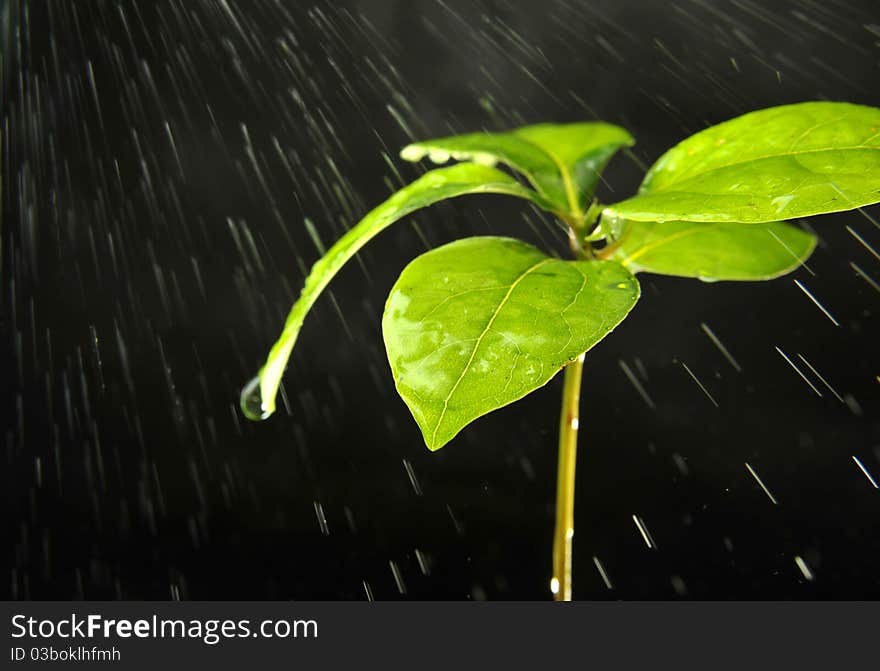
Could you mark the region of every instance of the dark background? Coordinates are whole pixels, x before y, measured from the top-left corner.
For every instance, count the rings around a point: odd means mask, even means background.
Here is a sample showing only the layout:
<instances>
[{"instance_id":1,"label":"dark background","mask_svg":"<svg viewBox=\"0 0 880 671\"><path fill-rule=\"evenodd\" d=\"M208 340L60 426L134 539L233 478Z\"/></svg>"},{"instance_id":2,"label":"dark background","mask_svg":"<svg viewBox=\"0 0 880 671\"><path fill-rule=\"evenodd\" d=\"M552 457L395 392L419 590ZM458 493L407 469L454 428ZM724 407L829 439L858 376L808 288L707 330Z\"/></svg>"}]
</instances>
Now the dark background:
<instances>
[{"instance_id":1,"label":"dark background","mask_svg":"<svg viewBox=\"0 0 880 671\"><path fill-rule=\"evenodd\" d=\"M599 192L606 203L635 191L643 168L686 134L755 108L818 98L880 105L880 9L876 2L640 1L544 1L178 2L30 2L9 6L3 63L2 394L0 596L12 598L237 599L378 598L539 599L548 598L560 379L513 406L479 420L439 453L429 453L394 388L381 343L379 317L387 291L404 265L423 250L472 233L514 235L561 252L565 247L551 222L512 198L470 197L427 210L384 233L342 272L306 322L285 380L285 404L269 422L247 423L237 409L239 387L257 371L311 262L363 212L420 171L395 157L409 139L543 121L605 120L626 126L639 140L634 150L615 159ZM823 239L807 270L770 283L714 284L644 275L642 300L627 321L588 355L584 377L574 573L577 599L876 598L880 593L880 495L853 460L880 475L880 395L876 308L880 295L850 264L879 280L878 261L849 231L880 244L876 208L806 221ZM705 322L743 367L737 373L700 328ZM798 277L839 320L836 328L792 281ZM624 365L639 377L656 407L650 408L624 374ZM815 394L774 348L793 359L823 394ZM749 462L779 502L775 506L744 467ZM647 548L632 517L642 518L658 547ZM796 355L804 355L841 396L841 402ZM717 409L687 374L683 361L717 400ZM592 558L599 557L614 585L606 589ZM794 559L800 556L815 579L809 581Z\"/></svg>"}]
</instances>

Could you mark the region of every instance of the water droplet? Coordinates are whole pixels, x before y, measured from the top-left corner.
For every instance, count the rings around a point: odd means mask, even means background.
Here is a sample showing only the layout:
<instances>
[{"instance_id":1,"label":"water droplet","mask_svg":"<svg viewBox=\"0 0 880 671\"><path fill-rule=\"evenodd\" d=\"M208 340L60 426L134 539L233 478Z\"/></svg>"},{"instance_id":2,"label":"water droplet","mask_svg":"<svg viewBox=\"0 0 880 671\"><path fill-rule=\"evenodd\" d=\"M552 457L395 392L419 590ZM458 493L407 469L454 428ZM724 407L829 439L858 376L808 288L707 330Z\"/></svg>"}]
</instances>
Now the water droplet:
<instances>
[{"instance_id":1,"label":"water droplet","mask_svg":"<svg viewBox=\"0 0 880 671\"><path fill-rule=\"evenodd\" d=\"M265 408L261 394L260 385L260 378L258 374L248 382L242 389L240 397L240 406L242 411L246 418L255 421L260 421L265 419L271 414Z\"/></svg>"},{"instance_id":2,"label":"water droplet","mask_svg":"<svg viewBox=\"0 0 880 671\"><path fill-rule=\"evenodd\" d=\"M403 149L400 153L401 158L408 161L415 162L419 161L428 153L427 150L416 145L410 145Z\"/></svg>"},{"instance_id":3,"label":"water droplet","mask_svg":"<svg viewBox=\"0 0 880 671\"><path fill-rule=\"evenodd\" d=\"M771 199L771 206L776 206L776 213L779 214L788 207L791 202L795 199L795 195L789 194L790 195L781 196Z\"/></svg>"},{"instance_id":4,"label":"water droplet","mask_svg":"<svg viewBox=\"0 0 880 671\"><path fill-rule=\"evenodd\" d=\"M438 149L431 149L428 153L429 160L436 164L442 164L448 162L450 159L450 153L444 150Z\"/></svg>"}]
</instances>

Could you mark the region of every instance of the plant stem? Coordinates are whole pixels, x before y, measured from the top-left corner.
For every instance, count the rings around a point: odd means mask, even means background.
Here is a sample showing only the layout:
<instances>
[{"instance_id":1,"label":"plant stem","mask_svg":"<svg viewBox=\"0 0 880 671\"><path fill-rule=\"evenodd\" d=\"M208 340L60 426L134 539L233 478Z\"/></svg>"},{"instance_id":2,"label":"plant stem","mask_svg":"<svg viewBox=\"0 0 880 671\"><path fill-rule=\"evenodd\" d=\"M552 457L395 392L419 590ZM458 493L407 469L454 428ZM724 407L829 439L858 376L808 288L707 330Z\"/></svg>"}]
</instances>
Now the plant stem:
<instances>
[{"instance_id":1,"label":"plant stem","mask_svg":"<svg viewBox=\"0 0 880 671\"><path fill-rule=\"evenodd\" d=\"M563 394L560 418L558 472L557 481L556 516L553 544L553 577L551 581L551 587L556 601L570 601L572 589L571 573L572 557L572 544L574 532L574 514L575 480L580 393L584 359L586 355L582 354L565 368Z\"/></svg>"},{"instance_id":2,"label":"plant stem","mask_svg":"<svg viewBox=\"0 0 880 671\"><path fill-rule=\"evenodd\" d=\"M585 246L582 240L579 239L577 232L573 228L569 227L569 243L570 249L574 257L581 260L590 259L594 257L593 250L589 245Z\"/></svg>"}]
</instances>

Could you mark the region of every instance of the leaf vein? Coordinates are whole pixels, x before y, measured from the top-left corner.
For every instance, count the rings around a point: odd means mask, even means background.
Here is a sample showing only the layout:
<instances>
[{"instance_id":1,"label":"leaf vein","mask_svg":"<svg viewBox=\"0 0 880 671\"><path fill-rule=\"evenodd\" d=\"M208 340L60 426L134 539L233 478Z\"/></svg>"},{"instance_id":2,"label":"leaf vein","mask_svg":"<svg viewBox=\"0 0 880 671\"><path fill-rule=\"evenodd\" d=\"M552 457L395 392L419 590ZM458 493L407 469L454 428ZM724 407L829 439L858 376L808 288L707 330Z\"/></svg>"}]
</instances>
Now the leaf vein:
<instances>
[{"instance_id":1,"label":"leaf vein","mask_svg":"<svg viewBox=\"0 0 880 671\"><path fill-rule=\"evenodd\" d=\"M506 304L516 287L530 274L539 268L553 260L550 257L535 264L522 273L511 285L507 293L494 311L486 326L477 339L468 361L462 370L458 378L444 399L443 408L437 421L432 436L432 444L436 444L436 436L448 409L449 401L464 378L467 373L484 337L488 333L497 317Z\"/></svg>"}]
</instances>

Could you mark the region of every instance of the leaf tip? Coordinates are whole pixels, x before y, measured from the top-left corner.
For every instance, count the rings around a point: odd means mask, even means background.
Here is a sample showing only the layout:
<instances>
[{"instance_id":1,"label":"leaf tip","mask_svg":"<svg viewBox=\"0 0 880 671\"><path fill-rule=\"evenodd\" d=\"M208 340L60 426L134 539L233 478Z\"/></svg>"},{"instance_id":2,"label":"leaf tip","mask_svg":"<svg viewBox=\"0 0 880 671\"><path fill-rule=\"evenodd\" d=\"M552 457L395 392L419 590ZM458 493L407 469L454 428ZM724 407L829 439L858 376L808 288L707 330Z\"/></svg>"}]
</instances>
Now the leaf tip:
<instances>
[{"instance_id":1,"label":"leaf tip","mask_svg":"<svg viewBox=\"0 0 880 671\"><path fill-rule=\"evenodd\" d=\"M444 442L431 443L426 440L426 446L430 452L435 452L439 450L447 444Z\"/></svg>"},{"instance_id":2,"label":"leaf tip","mask_svg":"<svg viewBox=\"0 0 880 671\"><path fill-rule=\"evenodd\" d=\"M436 452L449 443L451 439L455 436L454 432L451 436L447 433L443 433L439 430L439 426L433 428L426 425L424 426L420 425L425 444L429 451Z\"/></svg>"},{"instance_id":3,"label":"leaf tip","mask_svg":"<svg viewBox=\"0 0 880 671\"><path fill-rule=\"evenodd\" d=\"M259 373L247 383L242 389L240 395L240 407L243 414L247 419L254 421L261 421L268 418L275 410L274 398L270 398L267 403L262 390L262 380Z\"/></svg>"}]
</instances>

